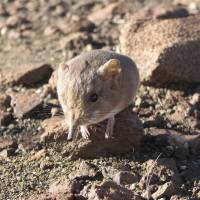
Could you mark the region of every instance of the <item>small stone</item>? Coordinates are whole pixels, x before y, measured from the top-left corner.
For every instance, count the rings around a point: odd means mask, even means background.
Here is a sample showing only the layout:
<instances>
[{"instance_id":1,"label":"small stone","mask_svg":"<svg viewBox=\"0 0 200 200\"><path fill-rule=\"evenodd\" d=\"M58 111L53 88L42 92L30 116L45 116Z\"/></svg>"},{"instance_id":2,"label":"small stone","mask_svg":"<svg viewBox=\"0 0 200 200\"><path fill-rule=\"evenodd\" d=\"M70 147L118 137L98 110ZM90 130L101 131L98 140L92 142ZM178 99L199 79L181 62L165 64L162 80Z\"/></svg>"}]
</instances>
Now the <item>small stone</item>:
<instances>
[{"instance_id":1,"label":"small stone","mask_svg":"<svg viewBox=\"0 0 200 200\"><path fill-rule=\"evenodd\" d=\"M19 22L19 18L17 16L13 15L13 16L8 17L6 23L7 26L10 27L16 27L17 26Z\"/></svg>"},{"instance_id":2,"label":"small stone","mask_svg":"<svg viewBox=\"0 0 200 200\"><path fill-rule=\"evenodd\" d=\"M56 27L48 26L47 26L44 31L44 35L46 36L50 36L56 33L57 29Z\"/></svg>"},{"instance_id":3,"label":"small stone","mask_svg":"<svg viewBox=\"0 0 200 200\"><path fill-rule=\"evenodd\" d=\"M44 130L44 131L40 137L40 139L42 142L46 142L59 141L66 140L67 138L67 130L68 130L67 126L64 125L64 117L63 119L59 117L54 117L47 119L42 122L42 126Z\"/></svg>"},{"instance_id":4,"label":"small stone","mask_svg":"<svg viewBox=\"0 0 200 200\"><path fill-rule=\"evenodd\" d=\"M189 13L187 9L182 6L172 5L174 4L163 3L161 3L155 6L145 7L145 8L140 10L133 15L133 18L137 19L135 20L158 19L170 19L177 18L188 17L189 15Z\"/></svg>"},{"instance_id":5,"label":"small stone","mask_svg":"<svg viewBox=\"0 0 200 200\"><path fill-rule=\"evenodd\" d=\"M11 39L19 39L21 35L19 34L21 33L15 30L10 30L8 33L8 38Z\"/></svg>"},{"instance_id":6,"label":"small stone","mask_svg":"<svg viewBox=\"0 0 200 200\"><path fill-rule=\"evenodd\" d=\"M53 167L53 163L46 161L42 161L40 164L40 168L44 170L52 169Z\"/></svg>"},{"instance_id":7,"label":"small stone","mask_svg":"<svg viewBox=\"0 0 200 200\"><path fill-rule=\"evenodd\" d=\"M112 15L112 14L119 5L119 3L117 2L113 2L115 3L111 3L107 5L103 8L101 8L98 10L96 10L90 14L89 14L87 18L89 19L87 20L89 20L98 25L98 24L102 23L105 19Z\"/></svg>"},{"instance_id":8,"label":"small stone","mask_svg":"<svg viewBox=\"0 0 200 200\"><path fill-rule=\"evenodd\" d=\"M14 155L15 153L15 149L13 148L9 148L2 150L0 153L0 157L5 158L7 158Z\"/></svg>"},{"instance_id":9,"label":"small stone","mask_svg":"<svg viewBox=\"0 0 200 200\"><path fill-rule=\"evenodd\" d=\"M28 117L34 113L34 111L41 107L43 103L43 99L33 90L27 90L17 93L12 93L11 96L11 106L13 107L15 116L18 118L21 118Z\"/></svg>"},{"instance_id":10,"label":"small stone","mask_svg":"<svg viewBox=\"0 0 200 200\"><path fill-rule=\"evenodd\" d=\"M2 85L19 85L32 86L38 83L40 83L46 81L51 76L52 70L51 66L48 64L33 63L31 64L22 65L18 67L17 66L17 70L12 69L10 70L4 70L0 71L0 81Z\"/></svg>"},{"instance_id":11,"label":"small stone","mask_svg":"<svg viewBox=\"0 0 200 200\"><path fill-rule=\"evenodd\" d=\"M123 199L127 199L127 200L131 199L138 200L142 200L142 198L136 194L129 190L124 187L123 187L112 181L105 181L100 184L102 185L94 185L91 189L88 195L88 200L94 200L107 199L112 200Z\"/></svg>"},{"instance_id":12,"label":"small stone","mask_svg":"<svg viewBox=\"0 0 200 200\"><path fill-rule=\"evenodd\" d=\"M68 34L82 32L91 32L93 31L95 27L94 23L84 18L82 18L75 22L67 23L65 22L67 21L62 21L57 24L59 25L57 25L61 32L65 34Z\"/></svg>"},{"instance_id":13,"label":"small stone","mask_svg":"<svg viewBox=\"0 0 200 200\"><path fill-rule=\"evenodd\" d=\"M150 175L148 174L151 174L151 180L150 184L155 185L156 183L156 185L162 182L171 181L175 186L180 187L182 184L183 183L181 178L178 172L178 170L176 166L175 160L173 159L163 158L159 158L156 163L154 160L148 160L148 161L144 163L144 167L146 170L146 171L143 177L140 181L139 186L146 189L146 182Z\"/></svg>"},{"instance_id":14,"label":"small stone","mask_svg":"<svg viewBox=\"0 0 200 200\"><path fill-rule=\"evenodd\" d=\"M69 174L69 178L72 179L74 179L78 177L81 178L86 177L91 178L95 178L98 174L98 173L94 166L84 161L83 160L79 166L78 165L78 170L74 171Z\"/></svg>"},{"instance_id":15,"label":"small stone","mask_svg":"<svg viewBox=\"0 0 200 200\"><path fill-rule=\"evenodd\" d=\"M17 148L17 144L15 140L12 139L7 137L5 138L1 137L0 140L0 151L4 150L2 149L13 148Z\"/></svg>"},{"instance_id":16,"label":"small stone","mask_svg":"<svg viewBox=\"0 0 200 200\"><path fill-rule=\"evenodd\" d=\"M55 196L56 197L62 194L63 195L68 194L72 194L76 193L76 194L80 193L80 192L83 187L78 181L74 180L72 180L70 181L64 178L60 179L51 184L49 188L49 193L51 196Z\"/></svg>"},{"instance_id":17,"label":"small stone","mask_svg":"<svg viewBox=\"0 0 200 200\"><path fill-rule=\"evenodd\" d=\"M40 160L41 158L46 156L46 152L45 149L43 149L39 151L32 155L29 159L29 161L31 161Z\"/></svg>"},{"instance_id":18,"label":"small stone","mask_svg":"<svg viewBox=\"0 0 200 200\"><path fill-rule=\"evenodd\" d=\"M190 99L190 104L195 105L196 104L200 104L200 93L196 93L194 94L193 95L191 101Z\"/></svg>"},{"instance_id":19,"label":"small stone","mask_svg":"<svg viewBox=\"0 0 200 200\"><path fill-rule=\"evenodd\" d=\"M121 171L116 174L115 175L113 178L113 182L114 180L117 184L121 185L125 185L134 183L138 182L139 179L138 176L128 171Z\"/></svg>"},{"instance_id":20,"label":"small stone","mask_svg":"<svg viewBox=\"0 0 200 200\"><path fill-rule=\"evenodd\" d=\"M158 190L154 193L152 195L153 199L157 199L163 197L171 197L173 195L177 194L179 192L177 187L171 182L168 182L158 187Z\"/></svg>"}]
</instances>

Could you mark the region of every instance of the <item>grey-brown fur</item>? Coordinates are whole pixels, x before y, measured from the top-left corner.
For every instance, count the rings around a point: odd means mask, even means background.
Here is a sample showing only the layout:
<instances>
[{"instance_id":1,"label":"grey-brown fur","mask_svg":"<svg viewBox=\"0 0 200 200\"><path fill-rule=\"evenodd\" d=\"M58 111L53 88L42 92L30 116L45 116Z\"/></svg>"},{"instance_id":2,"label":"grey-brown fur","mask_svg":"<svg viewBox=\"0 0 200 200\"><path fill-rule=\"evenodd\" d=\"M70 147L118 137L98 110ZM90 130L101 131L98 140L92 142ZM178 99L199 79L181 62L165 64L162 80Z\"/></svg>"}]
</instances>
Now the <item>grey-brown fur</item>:
<instances>
[{"instance_id":1,"label":"grey-brown fur","mask_svg":"<svg viewBox=\"0 0 200 200\"><path fill-rule=\"evenodd\" d=\"M86 127L91 124L95 124L108 118L112 117L119 112L125 108L131 103L135 96L139 83L139 78L138 71L134 63L131 59L127 57L113 52L100 50L94 50L82 54L67 62L67 66L66 69L60 68L58 71L58 82L57 84L58 96L66 118L66 121L71 128L75 129L80 126ZM107 63L111 59L117 59L120 63L121 67L121 71L120 75L115 78L112 77L103 81L97 72L100 67ZM89 100L91 94L94 93L98 94L99 100L94 103Z\"/></svg>"}]
</instances>

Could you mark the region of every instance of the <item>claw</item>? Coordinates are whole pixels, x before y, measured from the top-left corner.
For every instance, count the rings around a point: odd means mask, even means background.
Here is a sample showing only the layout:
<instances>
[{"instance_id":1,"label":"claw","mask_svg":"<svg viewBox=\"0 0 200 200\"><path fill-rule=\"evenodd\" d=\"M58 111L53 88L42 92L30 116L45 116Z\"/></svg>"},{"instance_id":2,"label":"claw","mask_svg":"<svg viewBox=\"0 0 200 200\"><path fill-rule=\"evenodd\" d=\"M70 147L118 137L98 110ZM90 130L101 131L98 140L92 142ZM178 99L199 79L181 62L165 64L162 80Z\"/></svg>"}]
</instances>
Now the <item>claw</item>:
<instances>
[{"instance_id":1,"label":"claw","mask_svg":"<svg viewBox=\"0 0 200 200\"><path fill-rule=\"evenodd\" d=\"M90 133L87 128L86 126L81 126L80 129L81 134L84 139L89 139L90 135Z\"/></svg>"},{"instance_id":2,"label":"claw","mask_svg":"<svg viewBox=\"0 0 200 200\"><path fill-rule=\"evenodd\" d=\"M67 139L68 141L72 141L73 139L74 137L75 139L76 133L76 128L73 128L73 127L69 129L69 131Z\"/></svg>"},{"instance_id":3,"label":"claw","mask_svg":"<svg viewBox=\"0 0 200 200\"><path fill-rule=\"evenodd\" d=\"M105 138L108 139L113 138L113 132L115 121L114 115L113 117L109 118L108 121L105 134Z\"/></svg>"}]
</instances>

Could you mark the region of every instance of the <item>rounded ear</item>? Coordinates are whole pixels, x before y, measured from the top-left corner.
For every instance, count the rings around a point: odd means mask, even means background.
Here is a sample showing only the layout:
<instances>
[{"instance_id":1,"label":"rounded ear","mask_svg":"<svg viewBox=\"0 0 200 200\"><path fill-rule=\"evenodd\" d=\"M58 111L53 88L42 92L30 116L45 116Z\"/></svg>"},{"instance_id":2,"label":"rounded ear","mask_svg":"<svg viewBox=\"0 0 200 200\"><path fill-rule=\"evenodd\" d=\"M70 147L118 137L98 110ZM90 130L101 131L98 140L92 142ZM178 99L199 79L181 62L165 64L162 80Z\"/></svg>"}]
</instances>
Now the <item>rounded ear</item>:
<instances>
[{"instance_id":1,"label":"rounded ear","mask_svg":"<svg viewBox=\"0 0 200 200\"><path fill-rule=\"evenodd\" d=\"M65 63L60 63L60 64L59 66L60 70L64 71L68 69L70 67Z\"/></svg>"},{"instance_id":2,"label":"rounded ear","mask_svg":"<svg viewBox=\"0 0 200 200\"><path fill-rule=\"evenodd\" d=\"M62 76L64 72L66 72L69 68L69 66L65 63L61 63L58 68L58 76Z\"/></svg>"},{"instance_id":3,"label":"rounded ear","mask_svg":"<svg viewBox=\"0 0 200 200\"><path fill-rule=\"evenodd\" d=\"M112 79L118 77L121 73L122 70L120 62L118 59L111 59L108 61L98 69L97 73L103 80L107 80Z\"/></svg>"}]
</instances>

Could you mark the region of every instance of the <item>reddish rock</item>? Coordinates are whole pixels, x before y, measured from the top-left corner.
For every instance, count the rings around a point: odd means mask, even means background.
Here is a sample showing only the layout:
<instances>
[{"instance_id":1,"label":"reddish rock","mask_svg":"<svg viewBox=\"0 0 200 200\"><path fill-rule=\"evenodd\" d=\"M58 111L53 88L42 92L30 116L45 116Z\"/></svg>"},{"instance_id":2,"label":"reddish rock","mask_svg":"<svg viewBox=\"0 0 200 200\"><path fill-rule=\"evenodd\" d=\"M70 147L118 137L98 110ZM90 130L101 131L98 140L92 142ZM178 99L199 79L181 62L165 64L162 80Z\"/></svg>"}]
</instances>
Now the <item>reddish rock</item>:
<instances>
[{"instance_id":1,"label":"reddish rock","mask_svg":"<svg viewBox=\"0 0 200 200\"><path fill-rule=\"evenodd\" d=\"M121 171L116 174L115 175L113 178L113 182L114 180L117 184L122 185L130 184L138 182L139 179L137 175L132 173L128 171Z\"/></svg>"},{"instance_id":2,"label":"reddish rock","mask_svg":"<svg viewBox=\"0 0 200 200\"><path fill-rule=\"evenodd\" d=\"M13 139L7 137L5 138L1 137L0 140L0 151L4 150L2 149L12 148L16 148L17 146L16 140L15 142Z\"/></svg>"},{"instance_id":3,"label":"reddish rock","mask_svg":"<svg viewBox=\"0 0 200 200\"><path fill-rule=\"evenodd\" d=\"M39 151L32 155L29 159L29 161L31 161L40 160L41 158L46 156L46 152L45 149L43 149Z\"/></svg>"},{"instance_id":4,"label":"reddish rock","mask_svg":"<svg viewBox=\"0 0 200 200\"><path fill-rule=\"evenodd\" d=\"M140 10L133 15L134 19L137 20L155 19L166 19L175 18L188 17L189 15L187 9L182 6L177 6L172 4L162 3L155 6L149 6L145 8Z\"/></svg>"},{"instance_id":5,"label":"reddish rock","mask_svg":"<svg viewBox=\"0 0 200 200\"><path fill-rule=\"evenodd\" d=\"M99 185L94 185L91 189L88 195L88 200L108 200L106 199L113 200L125 199L128 200L142 200L142 198L131 191L123 187L112 181L106 181Z\"/></svg>"},{"instance_id":6,"label":"reddish rock","mask_svg":"<svg viewBox=\"0 0 200 200\"><path fill-rule=\"evenodd\" d=\"M199 33L200 29L200 16L196 15L190 17L171 20L157 20L141 21L131 20L123 27L120 40L122 53L127 55L134 59L139 69L141 80L143 82L159 83L178 82L187 82L191 83L196 82L200 82L200 43L199 44L200 37Z\"/></svg>"},{"instance_id":7,"label":"reddish rock","mask_svg":"<svg viewBox=\"0 0 200 200\"><path fill-rule=\"evenodd\" d=\"M43 99L41 98L39 94L35 93L37 92L33 90L27 90L17 93L12 93L11 96L11 106L13 107L15 116L18 118L29 117L32 113L36 114L36 110L37 110L41 107L43 103Z\"/></svg>"},{"instance_id":8,"label":"reddish rock","mask_svg":"<svg viewBox=\"0 0 200 200\"><path fill-rule=\"evenodd\" d=\"M47 142L58 141L67 140L67 128L68 127L64 126L64 119L63 119L59 117L54 117L47 119L42 122L42 126L44 130L44 131L40 137L40 140L43 142Z\"/></svg>"},{"instance_id":9,"label":"reddish rock","mask_svg":"<svg viewBox=\"0 0 200 200\"><path fill-rule=\"evenodd\" d=\"M173 130L163 129L157 129L152 128L149 133L153 136L157 138L156 139L160 144L163 143L173 146L175 150L175 155L179 157L184 157L188 155L190 150L192 154L198 154L200 151L200 136L198 133L195 135L185 135L179 132ZM176 152L177 150L177 154Z\"/></svg>"},{"instance_id":10,"label":"reddish rock","mask_svg":"<svg viewBox=\"0 0 200 200\"><path fill-rule=\"evenodd\" d=\"M107 156L115 154L115 155L128 152L134 148L136 149L139 148L140 144L143 134L143 128L141 123L136 114L132 112L131 108L127 108L127 109L123 111L117 115L114 130L114 137L111 139L105 139L106 121L102 122L101 126L97 125L90 126L89 130L91 134L89 141L82 138L71 142L68 142L64 139L67 138L67 128L63 129L63 122L61 118L59 123L59 118L53 123L49 122L45 130L44 135L43 133L40 140L48 142L55 141L60 141L67 142L67 144L63 145L65 150L65 155L70 156L71 159L84 158L90 158L94 157Z\"/></svg>"},{"instance_id":11,"label":"reddish rock","mask_svg":"<svg viewBox=\"0 0 200 200\"><path fill-rule=\"evenodd\" d=\"M62 21L58 22L58 24L57 25L61 32L64 32L62 33L67 34L79 32L92 32L95 27L94 23L90 21L89 20L84 18L80 18L78 21L74 21L69 23L70 22Z\"/></svg>"},{"instance_id":12,"label":"reddish rock","mask_svg":"<svg viewBox=\"0 0 200 200\"><path fill-rule=\"evenodd\" d=\"M56 33L57 32L57 28L52 26L47 26L44 31L44 36L50 36Z\"/></svg>"},{"instance_id":13,"label":"reddish rock","mask_svg":"<svg viewBox=\"0 0 200 200\"><path fill-rule=\"evenodd\" d=\"M83 186L77 181L76 180L72 180L70 181L66 179L61 179L54 182L54 183L50 185L49 190L49 192L50 196L55 197L59 197L59 195L64 196L66 193L66 197L69 193L69 197L72 197L72 194L77 193L79 193Z\"/></svg>"},{"instance_id":14,"label":"reddish rock","mask_svg":"<svg viewBox=\"0 0 200 200\"><path fill-rule=\"evenodd\" d=\"M80 178L87 177L94 178L96 177L98 173L96 168L92 165L84 161L82 161L80 165L77 166L77 169L70 173L69 176L70 179L74 179L79 177Z\"/></svg>"},{"instance_id":15,"label":"reddish rock","mask_svg":"<svg viewBox=\"0 0 200 200\"><path fill-rule=\"evenodd\" d=\"M109 4L103 8L101 8L98 10L93 11L91 14L89 14L87 18L89 19L87 20L89 20L96 24L100 24L102 22L107 18L110 17L115 10L120 4L118 2L114 2Z\"/></svg>"},{"instance_id":16,"label":"reddish rock","mask_svg":"<svg viewBox=\"0 0 200 200\"><path fill-rule=\"evenodd\" d=\"M37 63L34 64L30 64L22 65L18 67L13 69L9 69L0 71L0 83L3 85L20 85L20 84L28 86L33 86L33 85L47 80L50 76L52 72L52 69L50 65L49 64Z\"/></svg>"},{"instance_id":17,"label":"reddish rock","mask_svg":"<svg viewBox=\"0 0 200 200\"><path fill-rule=\"evenodd\" d=\"M8 27L12 27L13 28L17 26L20 22L19 18L15 15L8 17L6 21L6 24Z\"/></svg>"}]
</instances>

